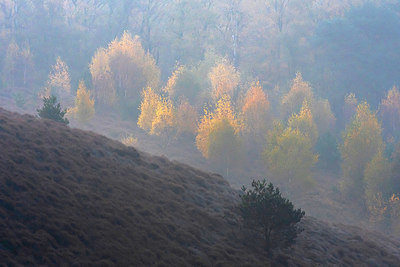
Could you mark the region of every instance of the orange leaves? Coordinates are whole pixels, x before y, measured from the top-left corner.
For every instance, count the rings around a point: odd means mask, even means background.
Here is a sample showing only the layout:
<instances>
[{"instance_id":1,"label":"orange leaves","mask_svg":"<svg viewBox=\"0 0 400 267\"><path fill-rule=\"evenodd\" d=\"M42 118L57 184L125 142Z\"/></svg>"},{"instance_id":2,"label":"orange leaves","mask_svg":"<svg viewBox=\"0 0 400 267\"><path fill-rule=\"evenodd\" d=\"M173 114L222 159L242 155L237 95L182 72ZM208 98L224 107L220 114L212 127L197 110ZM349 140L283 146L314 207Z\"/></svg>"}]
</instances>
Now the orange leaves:
<instances>
[{"instance_id":1,"label":"orange leaves","mask_svg":"<svg viewBox=\"0 0 400 267\"><path fill-rule=\"evenodd\" d=\"M265 134L271 123L270 106L267 96L262 89L261 85L257 82L252 84L245 97L242 107L242 113L244 125L244 132L250 134L252 139L263 139Z\"/></svg>"}]
</instances>

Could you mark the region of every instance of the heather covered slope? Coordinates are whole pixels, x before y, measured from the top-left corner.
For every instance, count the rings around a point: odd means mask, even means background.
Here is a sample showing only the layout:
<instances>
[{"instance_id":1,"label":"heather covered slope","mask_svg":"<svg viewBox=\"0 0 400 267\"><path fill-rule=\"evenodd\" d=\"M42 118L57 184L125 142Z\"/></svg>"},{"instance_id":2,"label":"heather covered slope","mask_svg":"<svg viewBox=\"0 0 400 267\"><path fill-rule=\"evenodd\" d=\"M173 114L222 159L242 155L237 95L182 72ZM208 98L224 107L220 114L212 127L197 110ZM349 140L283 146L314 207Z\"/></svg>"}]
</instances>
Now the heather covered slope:
<instances>
[{"instance_id":1,"label":"heather covered slope","mask_svg":"<svg viewBox=\"0 0 400 267\"><path fill-rule=\"evenodd\" d=\"M238 193L220 176L206 173L185 165L159 157L154 157L95 134L73 129L50 121L41 120L28 115L21 115L0 109L0 263L35 265L48 265L73 264L77 266L98 265L166 265L170 266L189 265L234 265L243 266L299 264L305 266L320 264L358 264L382 266L394 266L400 262L400 242L376 233L367 232L358 228L339 225L330 225L311 218L305 218L301 225L305 230L299 235L297 243L289 249L277 251L272 255L268 255L261 249L262 239L247 237L247 232L240 227L239 218L234 207L239 200Z\"/></svg>"}]
</instances>

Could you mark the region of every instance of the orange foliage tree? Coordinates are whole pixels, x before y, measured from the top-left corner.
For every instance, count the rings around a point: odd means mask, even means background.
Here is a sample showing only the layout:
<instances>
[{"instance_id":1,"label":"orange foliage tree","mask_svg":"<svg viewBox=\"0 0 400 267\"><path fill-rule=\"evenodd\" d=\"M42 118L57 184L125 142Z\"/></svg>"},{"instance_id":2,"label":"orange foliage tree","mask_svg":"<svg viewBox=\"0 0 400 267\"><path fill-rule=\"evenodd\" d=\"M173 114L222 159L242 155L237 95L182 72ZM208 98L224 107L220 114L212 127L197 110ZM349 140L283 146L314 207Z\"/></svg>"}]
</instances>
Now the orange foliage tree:
<instances>
[{"instance_id":1,"label":"orange foliage tree","mask_svg":"<svg viewBox=\"0 0 400 267\"><path fill-rule=\"evenodd\" d=\"M243 102L242 108L242 112L244 127L244 132L248 134L255 141L260 141L260 139L264 140L264 137L271 123L270 104L267 96L264 92L259 82L254 82L251 86L247 93Z\"/></svg>"}]
</instances>

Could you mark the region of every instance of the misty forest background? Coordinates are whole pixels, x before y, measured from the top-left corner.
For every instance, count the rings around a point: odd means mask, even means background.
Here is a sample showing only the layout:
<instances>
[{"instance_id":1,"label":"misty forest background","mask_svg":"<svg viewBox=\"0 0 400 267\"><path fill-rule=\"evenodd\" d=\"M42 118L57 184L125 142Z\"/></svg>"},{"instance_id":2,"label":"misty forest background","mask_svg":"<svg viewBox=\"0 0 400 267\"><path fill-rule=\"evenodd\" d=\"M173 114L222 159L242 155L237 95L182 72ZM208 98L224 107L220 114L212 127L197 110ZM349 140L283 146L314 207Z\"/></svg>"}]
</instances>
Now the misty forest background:
<instances>
[{"instance_id":1,"label":"misty forest background","mask_svg":"<svg viewBox=\"0 0 400 267\"><path fill-rule=\"evenodd\" d=\"M188 163L223 174L234 186L248 184L251 178L268 177L296 201L326 219L338 220L348 217L367 226L393 234L400 234L400 94L396 86L400 84L400 2L393 0L348 0L340 1L318 0L140 0L136 1L96 0L87 1L73 0L0 0L0 105L17 111L34 113L42 104L42 98L55 95L65 109L72 126L100 132L124 143L152 152L151 142L155 142L160 153L181 159Z\"/></svg>"}]
</instances>

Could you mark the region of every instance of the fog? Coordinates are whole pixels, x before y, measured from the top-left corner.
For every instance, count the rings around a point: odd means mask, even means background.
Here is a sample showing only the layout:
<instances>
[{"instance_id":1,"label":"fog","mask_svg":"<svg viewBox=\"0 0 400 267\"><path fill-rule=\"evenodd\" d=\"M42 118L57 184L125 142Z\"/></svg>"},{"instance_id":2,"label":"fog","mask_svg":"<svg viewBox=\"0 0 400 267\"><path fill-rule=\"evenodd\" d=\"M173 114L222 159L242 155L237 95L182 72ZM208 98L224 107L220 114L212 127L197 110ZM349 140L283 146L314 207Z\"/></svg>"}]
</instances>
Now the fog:
<instances>
[{"instance_id":1,"label":"fog","mask_svg":"<svg viewBox=\"0 0 400 267\"><path fill-rule=\"evenodd\" d=\"M135 1L91 0L0 0L0 106L18 112L35 114L43 104L42 98L54 95L65 109L71 127L94 131L145 151L180 161L204 170L221 174L235 188L250 184L252 180L265 178L280 187L283 193L310 215L329 221L349 223L395 235L400 235L400 93L397 87L400 83L400 2L392 0L352 0L340 1L318 0L141 0Z\"/></svg>"}]
</instances>

